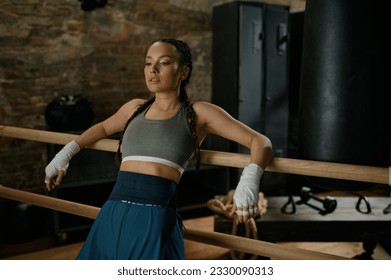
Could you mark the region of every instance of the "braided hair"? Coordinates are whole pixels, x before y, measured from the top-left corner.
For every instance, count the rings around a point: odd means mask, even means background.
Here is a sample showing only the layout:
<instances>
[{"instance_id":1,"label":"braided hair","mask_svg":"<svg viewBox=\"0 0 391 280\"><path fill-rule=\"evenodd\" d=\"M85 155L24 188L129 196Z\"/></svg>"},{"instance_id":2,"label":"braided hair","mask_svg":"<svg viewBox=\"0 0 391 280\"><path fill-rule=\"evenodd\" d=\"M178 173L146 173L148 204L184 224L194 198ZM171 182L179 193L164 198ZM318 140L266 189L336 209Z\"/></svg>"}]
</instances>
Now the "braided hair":
<instances>
[{"instance_id":1,"label":"braided hair","mask_svg":"<svg viewBox=\"0 0 391 280\"><path fill-rule=\"evenodd\" d=\"M179 67L188 67L189 71L187 77L181 81L179 98L180 102L184 104L186 111L186 116L189 127L195 144L196 150L196 168L198 171L200 164L200 145L196 133L196 115L193 107L189 99L187 94L186 87L189 83L192 71L192 53L190 47L183 41L172 38L161 38L154 41L147 46L147 52L151 45L157 42L167 43L175 47L179 55ZM119 142L119 146L116 155L116 161L119 166L121 159L121 148L123 135L130 122L141 112L155 101L155 96L154 96L148 100L140 106L137 109L134 113L129 119L126 124Z\"/></svg>"}]
</instances>

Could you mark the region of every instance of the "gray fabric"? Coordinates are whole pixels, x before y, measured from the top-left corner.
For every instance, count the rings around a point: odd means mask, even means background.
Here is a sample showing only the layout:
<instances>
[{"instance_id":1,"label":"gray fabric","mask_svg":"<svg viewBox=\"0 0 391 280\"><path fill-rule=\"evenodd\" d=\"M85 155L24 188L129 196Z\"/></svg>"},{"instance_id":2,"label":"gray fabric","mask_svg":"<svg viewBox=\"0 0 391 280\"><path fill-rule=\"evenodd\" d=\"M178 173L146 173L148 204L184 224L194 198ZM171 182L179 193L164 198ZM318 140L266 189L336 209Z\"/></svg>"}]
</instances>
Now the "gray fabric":
<instances>
[{"instance_id":1,"label":"gray fabric","mask_svg":"<svg viewBox=\"0 0 391 280\"><path fill-rule=\"evenodd\" d=\"M124 134L122 142L122 158L129 156L146 156L159 158L167 160L177 164L185 169L193 156L195 149L195 143L186 119L185 105L182 103L177 113L171 118L164 120L149 120L145 118L145 114L149 108L142 112L131 121Z\"/></svg>"}]
</instances>

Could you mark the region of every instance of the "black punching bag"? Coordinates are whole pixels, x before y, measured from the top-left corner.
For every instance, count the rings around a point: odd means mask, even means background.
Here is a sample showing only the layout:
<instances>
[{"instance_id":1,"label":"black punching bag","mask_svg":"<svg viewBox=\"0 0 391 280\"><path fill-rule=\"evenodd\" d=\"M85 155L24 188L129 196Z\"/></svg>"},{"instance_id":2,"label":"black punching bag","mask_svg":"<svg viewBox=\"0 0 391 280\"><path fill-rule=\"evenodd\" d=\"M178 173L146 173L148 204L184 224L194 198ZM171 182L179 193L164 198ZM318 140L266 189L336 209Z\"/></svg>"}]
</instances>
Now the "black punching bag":
<instances>
[{"instance_id":1,"label":"black punching bag","mask_svg":"<svg viewBox=\"0 0 391 280\"><path fill-rule=\"evenodd\" d=\"M389 163L390 147L390 94L389 87L385 83L385 42L388 35L385 12L389 11L382 2L367 0L307 0L305 12L299 106L299 153L301 158L311 160L354 164L387 167ZM310 181L322 188L340 190L359 190L371 187L371 184L339 180L314 178L308 177Z\"/></svg>"}]
</instances>

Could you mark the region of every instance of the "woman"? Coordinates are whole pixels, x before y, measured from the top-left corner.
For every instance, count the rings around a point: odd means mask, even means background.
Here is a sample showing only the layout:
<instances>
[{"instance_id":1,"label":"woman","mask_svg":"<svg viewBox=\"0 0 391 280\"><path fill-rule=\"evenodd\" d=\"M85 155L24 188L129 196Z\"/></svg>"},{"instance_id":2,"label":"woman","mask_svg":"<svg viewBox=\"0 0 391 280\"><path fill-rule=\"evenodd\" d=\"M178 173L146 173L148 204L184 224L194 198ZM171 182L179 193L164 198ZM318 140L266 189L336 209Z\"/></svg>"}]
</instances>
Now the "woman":
<instances>
[{"instance_id":1,"label":"woman","mask_svg":"<svg viewBox=\"0 0 391 280\"><path fill-rule=\"evenodd\" d=\"M46 167L45 183L49 191L60 184L72 157L82 148L90 145L114 133L123 132L119 154L121 158L120 169L115 186L108 200L102 207L77 258L82 259L184 259L183 227L175 205L177 186L184 171L195 154L199 159L199 145L209 133L229 139L249 148L251 152L251 163L244 169L235 193L232 215L238 215L239 221L244 223L249 217L256 216L260 177L272 157L271 143L267 137L258 133L233 118L229 114L219 107L207 102L189 102L185 89L192 73L192 59L191 50L185 42L169 38L163 38L152 43L147 49L144 72L147 87L155 96L149 100L133 99L122 106L114 115L90 128L64 147Z\"/></svg>"}]
</instances>

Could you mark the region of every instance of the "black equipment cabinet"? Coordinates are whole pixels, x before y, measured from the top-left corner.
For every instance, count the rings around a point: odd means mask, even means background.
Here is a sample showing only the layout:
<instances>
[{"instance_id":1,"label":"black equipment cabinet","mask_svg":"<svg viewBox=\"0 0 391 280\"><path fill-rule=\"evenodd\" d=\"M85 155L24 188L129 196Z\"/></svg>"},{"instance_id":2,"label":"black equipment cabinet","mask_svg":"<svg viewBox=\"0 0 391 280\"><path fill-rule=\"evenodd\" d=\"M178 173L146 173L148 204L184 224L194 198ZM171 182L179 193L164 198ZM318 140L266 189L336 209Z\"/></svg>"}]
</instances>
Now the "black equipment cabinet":
<instances>
[{"instance_id":1,"label":"black equipment cabinet","mask_svg":"<svg viewBox=\"0 0 391 280\"><path fill-rule=\"evenodd\" d=\"M222 107L235 118L241 121L257 131L267 135L273 143L274 157L286 157L288 153L289 109L289 40L290 18L289 7L284 6L250 2L236 1L213 7L213 45L212 49L213 61L213 69L212 102ZM248 153L247 149L225 140L215 137L210 142L211 149L243 153ZM263 190L281 188L285 183L285 174L265 173L262 180ZM237 169L231 169L230 174L231 180L238 180L238 174Z\"/></svg>"}]
</instances>

